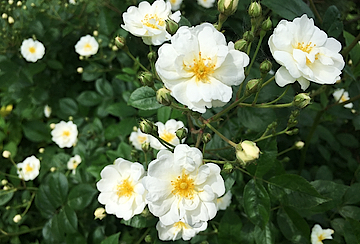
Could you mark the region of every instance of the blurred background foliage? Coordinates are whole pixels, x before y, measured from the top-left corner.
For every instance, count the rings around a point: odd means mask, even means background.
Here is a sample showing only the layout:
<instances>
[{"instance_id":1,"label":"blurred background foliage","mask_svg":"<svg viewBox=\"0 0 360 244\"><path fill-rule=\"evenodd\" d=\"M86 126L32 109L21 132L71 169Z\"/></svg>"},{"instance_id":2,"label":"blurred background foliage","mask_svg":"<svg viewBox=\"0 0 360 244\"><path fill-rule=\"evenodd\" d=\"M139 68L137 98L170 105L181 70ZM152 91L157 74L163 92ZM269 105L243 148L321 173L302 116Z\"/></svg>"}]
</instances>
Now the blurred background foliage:
<instances>
[{"instance_id":1,"label":"blurred background foliage","mask_svg":"<svg viewBox=\"0 0 360 244\"><path fill-rule=\"evenodd\" d=\"M155 227L156 219L147 211L126 222L109 215L102 220L94 220L93 212L99 206L95 184L100 178L100 171L118 157L134 161L144 162L144 154L132 147L127 138L142 118L164 122L171 118L181 120L188 125L187 118L180 112L158 104L151 104L157 109L139 109L127 105L133 91L142 86L137 77L141 70L124 52L114 47L114 37L125 36L130 52L146 67L150 66L147 56L149 49L141 40L121 29L122 15L130 5L139 5L137 0L78 0L76 5L56 0L27 0L20 3L0 0L0 10L15 20L10 24L7 17L0 20L0 99L1 103L0 132L0 150L9 150L16 164L32 154L41 159L40 175L33 181L21 182L17 177L15 168L8 159L0 158L0 177L9 181L10 190L0 190L0 243L119 243L159 243ZM360 132L359 100L354 101L353 111L337 105L331 94L335 88L345 88L352 98L360 95L360 45L356 44L352 49L343 51L346 64L341 83L323 88L313 83L310 88L312 103L300 112L297 126L299 133L294 135L283 135L257 143L262 152L259 160L245 169L248 174L235 170L223 170L226 188L233 193L232 205L225 211L220 211L206 231L193 238L189 243L309 243L310 229L316 223L335 229L334 240L325 243L360 243L360 166L359 144ZM360 4L355 1L339 1L261 0L264 18L270 15L274 28L281 19L291 20L305 13L314 18L316 25L347 47L358 37L360 26ZM274 109L244 107L227 115L213 126L233 141L253 140L262 135L266 129L279 131L286 127L290 114L296 108ZM71 119L79 127L78 145L69 149L61 149L51 141L50 124ZM251 0L240 0L237 12L224 23L223 31L228 41L237 41L251 26L247 10ZM205 22L216 23L218 12L216 8L204 9L194 1L184 0L181 9L183 17L179 25L195 25ZM36 63L27 63L18 51L23 40L32 37L40 41L45 45L45 56ZM214 135L206 148L205 158L234 160L236 154L218 137ZM77 41L86 34L94 35L100 45L98 53L92 57L80 59L74 48ZM267 59L272 61L274 72L279 67L272 59L267 43L269 31L246 81L260 77L259 64ZM258 103L275 100L284 90L273 82L261 90ZM66 162L77 153L84 159L73 176L66 166ZM300 89L295 83L279 102L291 102ZM278 155L299 140L307 142L309 146L306 150L294 150ZM43 113L45 104L53 109L49 119ZM13 222L13 216L26 212L19 224ZM203 117L207 118L222 109L209 109ZM186 142L192 146L195 142L190 134ZM250 58L254 52L258 38L256 35ZM156 155L154 151L149 153L151 159ZM5 109L12 104L13 110Z\"/></svg>"}]
</instances>

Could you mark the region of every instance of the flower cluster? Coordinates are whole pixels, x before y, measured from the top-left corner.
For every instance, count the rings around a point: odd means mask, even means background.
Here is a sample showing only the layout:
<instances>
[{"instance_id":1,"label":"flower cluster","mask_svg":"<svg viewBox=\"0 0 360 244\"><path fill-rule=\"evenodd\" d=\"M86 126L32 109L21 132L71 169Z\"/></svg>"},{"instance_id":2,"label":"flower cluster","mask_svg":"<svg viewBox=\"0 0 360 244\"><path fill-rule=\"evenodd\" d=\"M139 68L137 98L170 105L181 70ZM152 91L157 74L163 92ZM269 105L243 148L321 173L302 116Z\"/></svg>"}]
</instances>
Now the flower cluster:
<instances>
[{"instance_id":1,"label":"flower cluster","mask_svg":"<svg viewBox=\"0 0 360 244\"><path fill-rule=\"evenodd\" d=\"M159 233L160 240L176 240L182 238L185 240L189 240L199 232L207 228L207 221L215 217L218 209L225 209L230 201L231 195L227 195L226 199L224 199L225 204L218 204L220 198L225 192L225 188L224 181L220 174L220 167L212 163L202 164L203 155L199 149L184 144L180 144L175 147L174 152L166 150L160 150L156 159L150 162L146 176L143 167L140 163L132 163L121 158L116 160L114 164L105 167L101 173L101 180L97 183L97 187L100 192L98 199L100 203L104 204L107 213L114 214L118 217L127 220L142 212L146 204L153 215L159 217L159 221L156 227Z\"/></svg>"}]
</instances>

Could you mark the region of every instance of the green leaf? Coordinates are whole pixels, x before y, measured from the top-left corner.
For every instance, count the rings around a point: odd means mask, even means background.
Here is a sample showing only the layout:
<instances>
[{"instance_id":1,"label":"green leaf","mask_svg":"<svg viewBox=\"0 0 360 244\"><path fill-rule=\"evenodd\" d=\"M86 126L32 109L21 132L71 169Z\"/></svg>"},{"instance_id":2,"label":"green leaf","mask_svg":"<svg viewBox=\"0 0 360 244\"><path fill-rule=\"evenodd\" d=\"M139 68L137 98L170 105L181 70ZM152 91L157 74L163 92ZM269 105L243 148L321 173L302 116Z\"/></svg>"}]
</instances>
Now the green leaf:
<instances>
[{"instance_id":1,"label":"green leaf","mask_svg":"<svg viewBox=\"0 0 360 244\"><path fill-rule=\"evenodd\" d=\"M346 243L360 243L360 225L359 221L355 220L351 218L348 218L345 223L344 230L344 235Z\"/></svg>"},{"instance_id":2,"label":"green leaf","mask_svg":"<svg viewBox=\"0 0 360 244\"><path fill-rule=\"evenodd\" d=\"M41 142L50 140L50 130L48 126L44 123L40 121L28 121L23 124L23 130L26 138L34 142Z\"/></svg>"},{"instance_id":3,"label":"green leaf","mask_svg":"<svg viewBox=\"0 0 360 244\"><path fill-rule=\"evenodd\" d=\"M102 78L96 80L95 85L97 92L99 93L105 97L113 97L113 93L114 94L112 86L109 81L106 80Z\"/></svg>"},{"instance_id":4,"label":"green leaf","mask_svg":"<svg viewBox=\"0 0 360 244\"><path fill-rule=\"evenodd\" d=\"M259 158L256 162L257 167L256 168L255 176L260 178L264 176L269 170L273 168L277 157L277 143L275 139L270 141L264 145L258 145L261 149L261 153Z\"/></svg>"},{"instance_id":5,"label":"green leaf","mask_svg":"<svg viewBox=\"0 0 360 244\"><path fill-rule=\"evenodd\" d=\"M271 222L268 222L265 228L261 229L259 226L255 226L254 233L256 244L275 244L275 232L274 227Z\"/></svg>"},{"instance_id":6,"label":"green leaf","mask_svg":"<svg viewBox=\"0 0 360 244\"><path fill-rule=\"evenodd\" d=\"M359 64L360 58L360 44L356 44L352 50L350 52L350 56L352 60L353 64L354 68L355 67ZM346 31L345 32L344 30L343 35L345 39L346 45L349 46L355 38L353 35Z\"/></svg>"},{"instance_id":7,"label":"green leaf","mask_svg":"<svg viewBox=\"0 0 360 244\"><path fill-rule=\"evenodd\" d=\"M106 108L106 110L109 114L122 118L129 117L135 115L137 112L137 110L132 107L128 106L127 104L123 102L118 102L120 103L116 103L112 104Z\"/></svg>"},{"instance_id":8,"label":"green leaf","mask_svg":"<svg viewBox=\"0 0 360 244\"><path fill-rule=\"evenodd\" d=\"M158 109L164 105L159 104L156 99L156 92L152 89L150 87L144 86L146 87L141 87L137 89L131 94L129 99L128 104L136 108L144 110L149 110Z\"/></svg>"},{"instance_id":9,"label":"green leaf","mask_svg":"<svg viewBox=\"0 0 360 244\"><path fill-rule=\"evenodd\" d=\"M259 226L263 229L269 221L270 213L270 199L268 194L266 190L261 183L258 182L253 179L251 179L246 185L244 189L243 197L244 203L244 208L245 212L252 223Z\"/></svg>"},{"instance_id":10,"label":"green leaf","mask_svg":"<svg viewBox=\"0 0 360 244\"><path fill-rule=\"evenodd\" d=\"M108 237L100 243L103 244L118 244L119 242L119 240L120 232L116 233L118 234L114 234Z\"/></svg>"},{"instance_id":11,"label":"green leaf","mask_svg":"<svg viewBox=\"0 0 360 244\"><path fill-rule=\"evenodd\" d=\"M269 179L269 190L271 195L279 199L282 203L282 204L299 208L310 208L318 205L325 202L330 200L320 195L311 184L302 177L297 175L289 174L282 174L284 175L275 176Z\"/></svg>"},{"instance_id":12,"label":"green leaf","mask_svg":"<svg viewBox=\"0 0 360 244\"><path fill-rule=\"evenodd\" d=\"M341 20L341 14L340 12L335 5L331 5L326 11L323 19L322 28L328 35L329 36L336 38L342 33L343 29L343 24Z\"/></svg>"},{"instance_id":13,"label":"green leaf","mask_svg":"<svg viewBox=\"0 0 360 244\"><path fill-rule=\"evenodd\" d=\"M94 63L92 63L84 68L84 70L82 74L82 79L86 81L92 81L96 79L102 75L101 69L102 71L103 67L103 66L93 62Z\"/></svg>"},{"instance_id":14,"label":"green leaf","mask_svg":"<svg viewBox=\"0 0 360 244\"><path fill-rule=\"evenodd\" d=\"M235 244L240 243L241 238L240 237L239 233L241 232L242 224L240 217L233 211L229 209L231 208L227 208L220 222L219 226L218 239L219 243Z\"/></svg>"},{"instance_id":15,"label":"green leaf","mask_svg":"<svg viewBox=\"0 0 360 244\"><path fill-rule=\"evenodd\" d=\"M360 193L359 195L360 189L360 183L355 183L350 186L345 193L344 198L344 204L356 204L360 202Z\"/></svg>"},{"instance_id":16,"label":"green leaf","mask_svg":"<svg viewBox=\"0 0 360 244\"><path fill-rule=\"evenodd\" d=\"M72 115L72 116L76 114L78 110L78 106L75 100L71 98L65 97L63 99L62 97L59 101L60 110L67 115Z\"/></svg>"},{"instance_id":17,"label":"green leaf","mask_svg":"<svg viewBox=\"0 0 360 244\"><path fill-rule=\"evenodd\" d=\"M144 228L152 226L154 226L158 220L155 218L151 216L145 217L141 215L136 215L131 218L132 219L127 220L123 220L122 218L121 223L136 228Z\"/></svg>"},{"instance_id":18,"label":"green leaf","mask_svg":"<svg viewBox=\"0 0 360 244\"><path fill-rule=\"evenodd\" d=\"M14 190L1 190L0 193L0 206L4 205L11 200L14 194Z\"/></svg>"},{"instance_id":19,"label":"green leaf","mask_svg":"<svg viewBox=\"0 0 360 244\"><path fill-rule=\"evenodd\" d=\"M157 111L157 118L159 122L166 123L170 118L171 113L172 111L171 107L167 107L166 106L159 108Z\"/></svg>"},{"instance_id":20,"label":"green leaf","mask_svg":"<svg viewBox=\"0 0 360 244\"><path fill-rule=\"evenodd\" d=\"M63 67L62 63L56 60L47 60L47 65L51 68L57 70L62 70L63 68Z\"/></svg>"},{"instance_id":21,"label":"green leaf","mask_svg":"<svg viewBox=\"0 0 360 244\"><path fill-rule=\"evenodd\" d=\"M112 124L110 125L105 129L104 134L106 140L112 140L119 136L120 136L122 128L121 128L120 124Z\"/></svg>"},{"instance_id":22,"label":"green leaf","mask_svg":"<svg viewBox=\"0 0 360 244\"><path fill-rule=\"evenodd\" d=\"M354 135L347 133L339 133L341 134L337 134L336 137L342 145L347 146L345 147L355 148L359 148L359 143L357 139Z\"/></svg>"},{"instance_id":23,"label":"green leaf","mask_svg":"<svg viewBox=\"0 0 360 244\"><path fill-rule=\"evenodd\" d=\"M355 128L355 130L360 130L360 115L359 115L355 116L355 117L352 121Z\"/></svg>"},{"instance_id":24,"label":"green leaf","mask_svg":"<svg viewBox=\"0 0 360 244\"><path fill-rule=\"evenodd\" d=\"M273 109L261 108L243 107L238 109L238 113L237 114L239 118L239 122L246 128L257 132L262 132L266 129L269 124L276 120L276 115Z\"/></svg>"},{"instance_id":25,"label":"green leaf","mask_svg":"<svg viewBox=\"0 0 360 244\"><path fill-rule=\"evenodd\" d=\"M77 101L81 104L85 106L93 106L98 104L102 101L102 97L100 95L93 91L84 91L77 97Z\"/></svg>"},{"instance_id":26,"label":"green leaf","mask_svg":"<svg viewBox=\"0 0 360 244\"><path fill-rule=\"evenodd\" d=\"M347 205L341 208L340 207L339 214L345 218L353 218L357 220L358 221L360 221L360 208L356 206L351 206Z\"/></svg>"},{"instance_id":27,"label":"green leaf","mask_svg":"<svg viewBox=\"0 0 360 244\"><path fill-rule=\"evenodd\" d=\"M78 220L75 211L71 208L65 205L60 211L58 217L58 223L60 228L66 233L76 233L78 224Z\"/></svg>"},{"instance_id":28,"label":"green leaf","mask_svg":"<svg viewBox=\"0 0 360 244\"><path fill-rule=\"evenodd\" d=\"M280 16L288 20L293 20L294 18L302 16L303 14L307 14L307 16L311 18L315 18L313 13L309 7L305 2L296 0L287 0L285 5L283 1L274 0L262 0L260 4L264 5Z\"/></svg>"},{"instance_id":29,"label":"green leaf","mask_svg":"<svg viewBox=\"0 0 360 244\"><path fill-rule=\"evenodd\" d=\"M87 207L91 202L93 198L97 193L97 189L96 191L91 185L87 184L80 184L72 188L68 196L68 204L72 209L77 210L81 210Z\"/></svg>"},{"instance_id":30,"label":"green leaf","mask_svg":"<svg viewBox=\"0 0 360 244\"><path fill-rule=\"evenodd\" d=\"M61 243L65 238L64 231L61 227L59 223L59 219L58 215L54 215L53 217L46 222L42 230L42 234L45 240L47 240L47 243Z\"/></svg>"},{"instance_id":31,"label":"green leaf","mask_svg":"<svg viewBox=\"0 0 360 244\"><path fill-rule=\"evenodd\" d=\"M61 204L61 203L55 201L53 197L52 198L50 188L48 185L42 184L39 188L36 195L35 200L35 202L36 206L43 217L47 219L51 218L54 214L56 210Z\"/></svg>"},{"instance_id":32,"label":"green leaf","mask_svg":"<svg viewBox=\"0 0 360 244\"><path fill-rule=\"evenodd\" d=\"M277 214L277 222L281 231L286 238L292 242L290 243L297 243L302 244L309 243L308 238L309 240L310 234L310 229L306 221L294 210L290 208L286 207L283 207L285 208L280 209Z\"/></svg>"},{"instance_id":33,"label":"green leaf","mask_svg":"<svg viewBox=\"0 0 360 244\"><path fill-rule=\"evenodd\" d=\"M52 174L51 173L48 184L50 189L50 196L53 200L54 201L61 205L61 204L65 202L68 192L68 182L66 177L64 174L59 172L56 172Z\"/></svg>"}]
</instances>

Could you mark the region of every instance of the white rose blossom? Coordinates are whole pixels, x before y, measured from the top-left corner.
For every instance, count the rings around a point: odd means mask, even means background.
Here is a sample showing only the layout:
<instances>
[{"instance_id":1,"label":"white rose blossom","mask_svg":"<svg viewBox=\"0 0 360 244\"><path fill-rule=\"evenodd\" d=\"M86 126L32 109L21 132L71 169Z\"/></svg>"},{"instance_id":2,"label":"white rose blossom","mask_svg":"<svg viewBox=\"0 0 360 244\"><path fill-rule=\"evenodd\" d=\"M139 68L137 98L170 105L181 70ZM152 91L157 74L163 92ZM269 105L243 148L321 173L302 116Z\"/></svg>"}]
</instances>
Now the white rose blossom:
<instances>
[{"instance_id":1,"label":"white rose blossom","mask_svg":"<svg viewBox=\"0 0 360 244\"><path fill-rule=\"evenodd\" d=\"M98 52L99 46L98 42L96 40L93 36L87 35L82 37L81 37L79 41L77 42L75 46L75 50L79 55L87 57L93 55L94 55Z\"/></svg>"},{"instance_id":2,"label":"white rose blossom","mask_svg":"<svg viewBox=\"0 0 360 244\"><path fill-rule=\"evenodd\" d=\"M172 240L173 241L177 240L181 238L186 241L186 240L190 240L192 238L198 233L201 231L204 231L207 227L207 222L205 221L198 222L192 226L191 226L183 220L182 220L170 225L165 225L160 221L157 222L156 228L158 232L159 239L164 241L168 241Z\"/></svg>"},{"instance_id":3,"label":"white rose blossom","mask_svg":"<svg viewBox=\"0 0 360 244\"><path fill-rule=\"evenodd\" d=\"M100 203L105 205L105 209L108 214L115 214L117 218L122 218L125 220L131 219L134 215L139 214L143 211L146 205L145 197L146 195L146 191L141 181L145 173L144 167L140 164L135 162L135 163L130 162L119 157L114 163L114 165L107 165L101 172L101 180L96 184L97 188L100 192L98 199Z\"/></svg>"},{"instance_id":4,"label":"white rose blossom","mask_svg":"<svg viewBox=\"0 0 360 244\"><path fill-rule=\"evenodd\" d=\"M317 224L316 223L312 229L311 236L311 244L323 244L323 242L322 241L326 239L333 239L331 235L334 233L334 230L330 229L321 229L323 228L319 225Z\"/></svg>"},{"instance_id":5,"label":"white rose blossom","mask_svg":"<svg viewBox=\"0 0 360 244\"><path fill-rule=\"evenodd\" d=\"M320 84L333 84L340 79L341 71L345 64L343 58L339 53L341 46L340 42L333 38L328 38L326 33L314 25L313 19L309 19L305 13L301 18L296 18L292 21L281 20L270 37L268 43L272 54L274 58L281 66L277 71L275 75L275 80L278 85L282 87L288 84L298 81L302 90L306 90L309 86L311 81Z\"/></svg>"},{"instance_id":6,"label":"white rose blossom","mask_svg":"<svg viewBox=\"0 0 360 244\"><path fill-rule=\"evenodd\" d=\"M75 174L76 172L76 170L78 166L82 161L81 157L78 155L73 156L75 157L71 157L67 163L67 168L70 170L72 170L72 174Z\"/></svg>"},{"instance_id":7,"label":"white rose blossom","mask_svg":"<svg viewBox=\"0 0 360 244\"><path fill-rule=\"evenodd\" d=\"M45 53L45 49L44 45L40 42L31 38L30 38L23 41L20 50L22 55L25 59L26 61L31 62L35 62L40 59L42 59Z\"/></svg>"},{"instance_id":8,"label":"white rose blossom","mask_svg":"<svg viewBox=\"0 0 360 244\"><path fill-rule=\"evenodd\" d=\"M60 148L64 148L65 147L69 148L73 146L77 141L78 132L76 124L75 124L71 121L68 122L62 121L60 123L56 124L55 125L53 130L51 131L52 139Z\"/></svg>"},{"instance_id":9,"label":"white rose blossom","mask_svg":"<svg viewBox=\"0 0 360 244\"><path fill-rule=\"evenodd\" d=\"M217 209L220 210L225 210L231 203L232 194L231 191L228 191L224 196L217 199Z\"/></svg>"},{"instance_id":10,"label":"white rose blossom","mask_svg":"<svg viewBox=\"0 0 360 244\"><path fill-rule=\"evenodd\" d=\"M176 11L176 10L180 9L180 5L182 4L183 0L167 0L167 3L168 1L171 5L171 9L172 11Z\"/></svg>"},{"instance_id":11,"label":"white rose blossom","mask_svg":"<svg viewBox=\"0 0 360 244\"><path fill-rule=\"evenodd\" d=\"M173 153L167 150L162 150L157 154L157 158L151 162L148 167L148 174L143 181L144 185L148 192L146 197L150 212L154 215L158 217L163 225L172 225L182 220L191 226L202 221L207 221L215 217L217 210L217 198L224 194L225 190L224 181L221 176L219 166L212 163L203 164L202 160L203 158L201 151L199 149L183 144L176 146Z\"/></svg>"},{"instance_id":12,"label":"white rose blossom","mask_svg":"<svg viewBox=\"0 0 360 244\"><path fill-rule=\"evenodd\" d=\"M198 4L203 7L206 8L211 8L214 4L215 0L197 0Z\"/></svg>"},{"instance_id":13,"label":"white rose blossom","mask_svg":"<svg viewBox=\"0 0 360 244\"><path fill-rule=\"evenodd\" d=\"M156 63L156 69L166 88L170 90L173 97L179 102L185 105L190 109L201 113L205 113L207 108L223 106L232 99L232 85L238 85L242 83L244 79L244 68L249 62L249 58L245 53L235 50L233 42L226 43L225 37L221 32L217 31L213 25L208 23L203 24L190 28L186 26L180 27L175 35L171 39L171 44L165 44L160 47L158 53L159 58Z\"/></svg>"},{"instance_id":14,"label":"white rose blossom","mask_svg":"<svg viewBox=\"0 0 360 244\"><path fill-rule=\"evenodd\" d=\"M17 164L17 168L18 168L17 172L20 179L22 179L26 181L33 180L39 175L40 165L40 160L34 156L29 156L31 157L27 157L23 162Z\"/></svg>"},{"instance_id":15,"label":"white rose blossom","mask_svg":"<svg viewBox=\"0 0 360 244\"><path fill-rule=\"evenodd\" d=\"M166 4L164 0L157 0L151 5L146 1L140 2L138 7L130 6L127 10L127 12L123 13L123 20L125 24L120 26L124 29L134 35L142 38L145 44L150 45L160 45L164 42L170 39L171 35L166 31L166 20L170 18L176 22L179 22L181 13L178 11L171 15L171 6L170 2L166 2Z\"/></svg>"},{"instance_id":16,"label":"white rose blossom","mask_svg":"<svg viewBox=\"0 0 360 244\"><path fill-rule=\"evenodd\" d=\"M139 127L137 130L138 131L133 131L130 135L129 139L133 146L138 150L142 150L142 144L145 143L150 143L150 135L146 134L142 132L141 131Z\"/></svg>"},{"instance_id":17,"label":"white rose blossom","mask_svg":"<svg viewBox=\"0 0 360 244\"><path fill-rule=\"evenodd\" d=\"M176 135L176 131L181 128L185 126L184 125L182 121L177 121L173 119L169 119L164 125L162 122L156 122L155 124L158 128L158 133L160 138L169 143L176 146L185 141L186 138L183 138L181 142L180 141L178 137ZM159 140L152 136L150 138L150 143L151 147L158 150L162 149L166 149L166 147L159 142Z\"/></svg>"},{"instance_id":18,"label":"white rose blossom","mask_svg":"<svg viewBox=\"0 0 360 244\"><path fill-rule=\"evenodd\" d=\"M334 99L340 103L345 102L350 99L349 94L348 92L343 89L338 89L334 91L333 94ZM353 103L349 103L343 106L346 108L351 108L349 109L353 108Z\"/></svg>"}]
</instances>

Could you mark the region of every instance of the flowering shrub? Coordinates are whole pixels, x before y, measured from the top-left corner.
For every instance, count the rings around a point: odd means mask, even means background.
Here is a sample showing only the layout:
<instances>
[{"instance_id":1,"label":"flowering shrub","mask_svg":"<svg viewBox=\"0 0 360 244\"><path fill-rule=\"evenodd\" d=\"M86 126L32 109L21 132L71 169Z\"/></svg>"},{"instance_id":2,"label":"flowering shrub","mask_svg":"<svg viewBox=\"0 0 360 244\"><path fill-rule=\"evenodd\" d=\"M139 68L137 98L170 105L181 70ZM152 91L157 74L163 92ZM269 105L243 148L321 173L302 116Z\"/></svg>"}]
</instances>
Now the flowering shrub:
<instances>
[{"instance_id":1,"label":"flowering shrub","mask_svg":"<svg viewBox=\"0 0 360 244\"><path fill-rule=\"evenodd\" d=\"M323 2L295 0L263 0L259 2L228 0L147 0L98 1L94 0L30 0L18 1L8 0L0 2L0 147L1 151L0 176L0 243L155 243L248 243L252 244L293 243L360 243L360 193L359 160L360 116L359 111L360 79L360 8L356 1Z\"/></svg>"}]
</instances>

